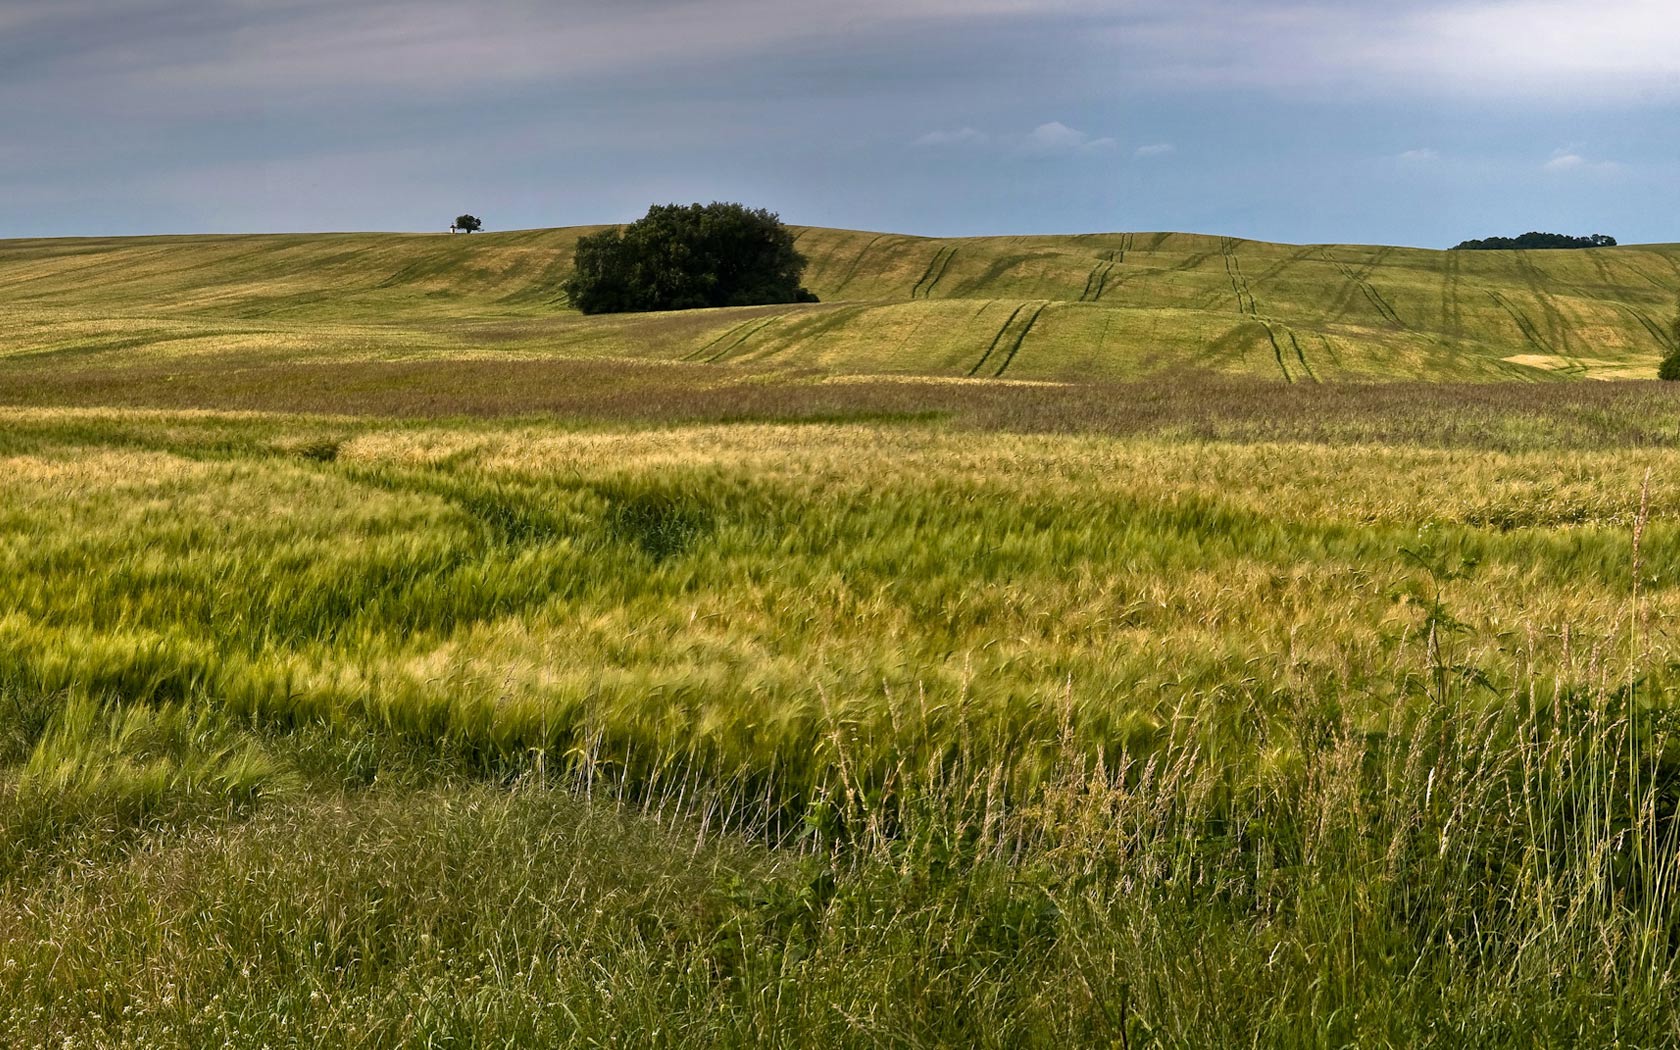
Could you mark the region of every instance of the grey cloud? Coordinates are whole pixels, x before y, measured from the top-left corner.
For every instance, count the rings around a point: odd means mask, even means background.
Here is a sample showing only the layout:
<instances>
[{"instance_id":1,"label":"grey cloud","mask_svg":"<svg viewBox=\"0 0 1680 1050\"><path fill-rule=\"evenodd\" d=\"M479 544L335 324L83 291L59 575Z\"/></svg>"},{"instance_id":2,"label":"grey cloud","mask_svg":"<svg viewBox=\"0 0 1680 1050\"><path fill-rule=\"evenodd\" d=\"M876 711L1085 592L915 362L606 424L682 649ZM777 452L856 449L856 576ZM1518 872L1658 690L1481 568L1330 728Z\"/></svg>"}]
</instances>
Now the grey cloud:
<instances>
[{"instance_id":1,"label":"grey cloud","mask_svg":"<svg viewBox=\"0 0 1680 1050\"><path fill-rule=\"evenodd\" d=\"M990 136L971 127L966 126L958 129L929 131L912 141L912 146L933 148L951 146L976 146L985 145L990 142Z\"/></svg>"},{"instance_id":2,"label":"grey cloud","mask_svg":"<svg viewBox=\"0 0 1680 1050\"><path fill-rule=\"evenodd\" d=\"M665 0L557 5L526 0L487 0L469 5L443 0L108 0L0 1L0 82L38 81L54 71L79 78L77 89L89 104L129 110L172 105L208 112L312 104L349 90L393 96L504 90L522 85L691 73L745 76L760 58L795 48L822 54L895 35L915 37L929 54L963 46L951 31L990 24L1042 33L1060 27L1061 53L1022 57L1049 65L1101 61L1119 84L1216 90L1236 86L1288 92L1360 91L1425 95L1679 97L1680 7L1669 0L1598 0L1592 5L1554 0L1394 0L1388 2L1308 0L975 0ZM977 83L999 71L982 64L972 74Z\"/></svg>"}]
</instances>

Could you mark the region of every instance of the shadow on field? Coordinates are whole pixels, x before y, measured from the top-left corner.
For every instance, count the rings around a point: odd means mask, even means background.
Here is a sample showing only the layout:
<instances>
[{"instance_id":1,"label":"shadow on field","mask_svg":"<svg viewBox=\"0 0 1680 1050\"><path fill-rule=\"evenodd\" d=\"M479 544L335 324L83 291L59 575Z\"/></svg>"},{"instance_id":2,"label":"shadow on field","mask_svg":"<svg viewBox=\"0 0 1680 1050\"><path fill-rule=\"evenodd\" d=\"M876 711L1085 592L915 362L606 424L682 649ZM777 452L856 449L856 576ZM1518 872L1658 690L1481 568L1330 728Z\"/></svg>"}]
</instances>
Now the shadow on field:
<instances>
[{"instance_id":1,"label":"shadow on field","mask_svg":"<svg viewBox=\"0 0 1680 1050\"><path fill-rule=\"evenodd\" d=\"M215 367L159 366L74 370L0 369L0 406L245 410L415 419L546 417L581 423L812 423L943 424L959 428L1030 433L1157 434L1180 439L1392 443L1491 448L1672 446L1680 442L1680 392L1654 382L1297 384L1196 372L1167 373L1139 381L1050 384L875 376L837 378L815 371L761 373L702 365L576 360L463 360L309 363L219 359Z\"/></svg>"}]
</instances>

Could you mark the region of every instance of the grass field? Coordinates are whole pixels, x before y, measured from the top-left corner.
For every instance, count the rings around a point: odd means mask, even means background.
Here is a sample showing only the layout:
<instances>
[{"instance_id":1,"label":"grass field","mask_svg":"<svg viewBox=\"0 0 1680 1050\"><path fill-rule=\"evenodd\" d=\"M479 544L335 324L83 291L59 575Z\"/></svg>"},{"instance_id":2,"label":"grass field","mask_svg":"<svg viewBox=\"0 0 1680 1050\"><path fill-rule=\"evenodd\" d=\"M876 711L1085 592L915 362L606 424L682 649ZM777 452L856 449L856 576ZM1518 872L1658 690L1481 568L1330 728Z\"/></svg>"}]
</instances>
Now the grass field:
<instances>
[{"instance_id":1,"label":"grass field","mask_svg":"<svg viewBox=\"0 0 1680 1050\"><path fill-rule=\"evenodd\" d=\"M945 242L806 231L821 307L595 321L555 309L560 232L453 238L205 238L0 244L6 305L0 443L0 1044L62 1046L1668 1046L1680 1041L1680 636L1680 395L1655 382L1458 383L1451 378L1559 378L1655 366L1642 321L1671 316L1675 252L1653 249L1458 257L1141 236ZM1285 382L1230 334L1266 325L1337 346L1345 377L1392 367L1400 383ZM1500 327L1518 315L1584 367L1536 368ZM1128 332L1113 354L1077 334L1094 317ZM1449 322L1439 298L1448 266L1469 291ZM745 327L716 362L695 349ZM1619 316L1625 344L1587 321Z\"/></svg>"},{"instance_id":2,"label":"grass field","mask_svg":"<svg viewBox=\"0 0 1680 1050\"><path fill-rule=\"evenodd\" d=\"M1341 379L1463 381L1649 377L1672 341L1665 327L1680 287L1680 246L1654 246L1585 251L1447 252L1353 246L1291 246L1174 233L942 240L805 228L796 243L811 261L807 282L824 301L818 305L586 318L564 308L562 288L579 229L449 236L315 235L0 242L0 402L107 402L113 385L134 405L193 404L170 386L241 375L284 402L304 388L367 382L371 366L427 364L444 392L458 369L519 368L535 361L621 359L704 364L725 375L764 370L1064 381L1127 381L1189 369L1299 383Z\"/></svg>"}]
</instances>

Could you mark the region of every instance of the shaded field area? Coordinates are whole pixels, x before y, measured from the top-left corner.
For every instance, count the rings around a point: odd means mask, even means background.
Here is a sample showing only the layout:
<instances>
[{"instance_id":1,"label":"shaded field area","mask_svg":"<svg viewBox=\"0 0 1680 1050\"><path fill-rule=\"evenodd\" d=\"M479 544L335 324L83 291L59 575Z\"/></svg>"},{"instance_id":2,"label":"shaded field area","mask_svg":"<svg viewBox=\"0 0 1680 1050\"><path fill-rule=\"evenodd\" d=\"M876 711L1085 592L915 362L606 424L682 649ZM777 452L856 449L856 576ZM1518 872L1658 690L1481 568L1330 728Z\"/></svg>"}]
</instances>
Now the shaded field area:
<instances>
[{"instance_id":1,"label":"shaded field area","mask_svg":"<svg viewBox=\"0 0 1680 1050\"><path fill-rule=\"evenodd\" d=\"M587 318L569 309L562 292L580 230L566 228L458 237L374 234L137 238L0 242L0 372L20 378L47 371L202 365L227 355L282 361L400 361L472 358L683 360L725 372L778 370L1062 381L1122 381L1195 369L1293 384L1346 380L1537 381L1650 377L1673 340L1666 327L1680 293L1680 248L1660 245L1576 251L1446 252L1353 245L1284 245L1187 234L1118 234L942 240L824 229L799 229L797 247L811 259L807 280L822 304Z\"/></svg>"},{"instance_id":2,"label":"shaded field area","mask_svg":"<svg viewBox=\"0 0 1680 1050\"><path fill-rule=\"evenodd\" d=\"M819 371L735 372L682 363L650 364L619 360L458 360L379 362L284 362L231 356L212 362L100 369L0 370L0 405L295 413L409 420L544 420L566 426L704 423L917 423L978 431L1169 436L1200 439L1423 444L1488 448L1670 447L1680 438L1680 392L1650 381L1578 384L1424 383L1282 385L1240 376L1188 371L1132 382L1082 383L988 382L927 377L833 376Z\"/></svg>"},{"instance_id":3,"label":"shaded field area","mask_svg":"<svg viewBox=\"0 0 1680 1050\"><path fill-rule=\"evenodd\" d=\"M1680 1039L1680 721L1674 716L1680 651L1680 413L1658 384L1290 387L1231 378L1081 387L763 375L699 382L695 365L368 362L111 385L79 399L143 407L12 406L0 416L0 1033L16 1044L650 1045L1657 1046ZM80 398L34 386L8 400Z\"/></svg>"}]
</instances>

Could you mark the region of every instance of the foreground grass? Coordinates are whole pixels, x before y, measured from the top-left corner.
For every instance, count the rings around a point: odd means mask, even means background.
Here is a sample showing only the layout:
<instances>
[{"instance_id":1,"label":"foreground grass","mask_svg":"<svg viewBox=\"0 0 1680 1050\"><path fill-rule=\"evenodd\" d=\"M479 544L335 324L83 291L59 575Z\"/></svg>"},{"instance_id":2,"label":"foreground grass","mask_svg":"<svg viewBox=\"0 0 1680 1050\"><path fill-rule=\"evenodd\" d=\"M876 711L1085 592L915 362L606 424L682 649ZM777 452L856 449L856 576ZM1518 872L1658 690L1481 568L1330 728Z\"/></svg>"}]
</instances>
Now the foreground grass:
<instances>
[{"instance_id":1,"label":"foreground grass","mask_svg":"<svg viewBox=\"0 0 1680 1050\"><path fill-rule=\"evenodd\" d=\"M447 421L58 409L8 410L0 446L0 1034L13 1044L232 1045L1668 1045L1678 1039L1675 640L1680 461L1669 398L1646 387L1511 398L1483 390L1325 392L1284 413L1137 411L1102 433L1083 413L1100 394L1026 389L964 413L917 386L886 416L839 422L590 423ZM754 402L693 400L697 417L832 415L792 385ZM1214 385L1185 396L1203 406L1246 402Z\"/></svg>"}]
</instances>

